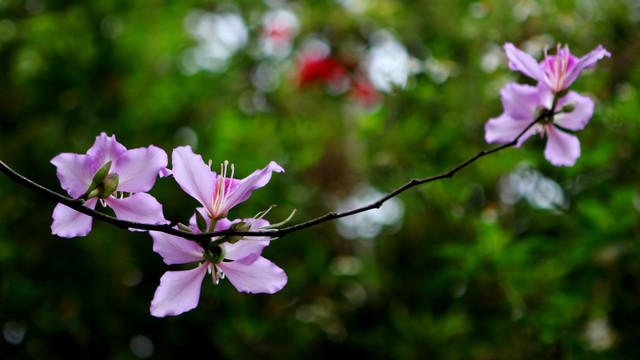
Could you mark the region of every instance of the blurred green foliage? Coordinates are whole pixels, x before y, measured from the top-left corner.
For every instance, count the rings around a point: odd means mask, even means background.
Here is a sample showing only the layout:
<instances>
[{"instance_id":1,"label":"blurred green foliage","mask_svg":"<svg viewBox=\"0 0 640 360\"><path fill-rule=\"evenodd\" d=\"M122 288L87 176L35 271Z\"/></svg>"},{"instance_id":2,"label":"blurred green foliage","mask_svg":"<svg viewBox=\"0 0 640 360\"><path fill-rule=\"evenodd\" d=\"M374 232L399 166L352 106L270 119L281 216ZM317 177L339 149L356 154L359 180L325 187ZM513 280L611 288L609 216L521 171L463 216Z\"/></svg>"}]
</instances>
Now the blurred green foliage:
<instances>
[{"instance_id":1,"label":"blurred green foliage","mask_svg":"<svg viewBox=\"0 0 640 360\"><path fill-rule=\"evenodd\" d=\"M553 0L279 1L28 1L0 0L0 159L29 178L62 193L50 159L61 152L84 153L102 130L130 148L154 144L167 150L189 143L206 159L232 161L241 178L273 159L287 169L232 212L232 217L248 217L276 203L268 218L276 223L296 209L295 223L333 211L363 183L386 193L410 180L444 172L484 148L483 123L502 112L498 91L508 81L528 81L508 69L500 46L509 41L520 47L566 43L579 57L602 43L613 55L583 75L572 88L596 99L595 117L579 135L583 154L573 168L555 168L543 158L544 141L534 137L523 146L485 157L452 178L410 190L399 197L405 211L400 224L385 226L375 238L345 239L331 222L289 235L269 245L264 255L284 269L290 278L286 288L274 295L239 294L228 282L204 283L199 307L180 316L158 319L149 315L149 303L167 265L151 250L151 237L96 222L87 238L63 239L50 235L51 213L55 204L0 176L0 356L4 359L137 358L173 358L195 353L217 358L328 358L334 356L412 359L638 359L640 331L639 175L640 171L640 3L635 0ZM349 93L332 94L321 84L298 86L293 79L297 55L310 35L324 39L335 56L355 68L362 62L376 29L391 33L421 66L404 87L382 95L382 102L370 109L358 104ZM249 40L216 71L194 70L188 54L199 43L188 31L189 15L198 10L243 17ZM276 59L260 55L261 16L279 4L295 13L300 25L291 54ZM187 221L197 204L170 179L160 179L151 193L164 204L166 218ZM518 168L553 184L528 198L505 200L506 183ZM255 84L260 65L275 69L275 86L265 90ZM555 188L564 198L553 210L538 203Z\"/></svg>"}]
</instances>

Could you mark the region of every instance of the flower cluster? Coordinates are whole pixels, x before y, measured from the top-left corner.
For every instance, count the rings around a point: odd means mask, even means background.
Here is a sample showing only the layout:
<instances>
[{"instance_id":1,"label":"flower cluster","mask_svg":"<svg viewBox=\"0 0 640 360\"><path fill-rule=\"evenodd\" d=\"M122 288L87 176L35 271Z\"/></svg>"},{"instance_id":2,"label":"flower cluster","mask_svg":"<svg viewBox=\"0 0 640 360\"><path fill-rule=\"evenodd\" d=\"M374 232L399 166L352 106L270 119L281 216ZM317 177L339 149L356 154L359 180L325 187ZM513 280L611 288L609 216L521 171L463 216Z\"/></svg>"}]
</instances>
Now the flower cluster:
<instances>
[{"instance_id":1,"label":"flower cluster","mask_svg":"<svg viewBox=\"0 0 640 360\"><path fill-rule=\"evenodd\" d=\"M86 154L62 153L51 160L62 186L70 196L93 210L98 203L113 210L117 218L145 224L160 224L170 230L161 205L155 198L147 193L154 185L157 177L173 176L181 189L200 203L188 225L179 224L174 227L191 240L161 231L150 231L154 251L161 255L166 265L200 263L191 270L167 271L162 277L151 304L151 315L158 317L177 315L195 308L199 301L202 282L208 272L215 284L226 277L239 292L273 294L285 286L288 279L283 270L262 256L262 251L272 240L255 231L276 227L263 218L268 209L251 218L229 220L229 210L250 197L253 191L266 185L274 172L285 172L281 166L272 161L265 168L256 170L244 179L236 179L234 165L223 162L219 174L188 146L176 147L172 153L172 169L168 169L168 156L162 149L152 146L128 150L111 136L101 133ZM534 86L509 82L501 91L504 113L488 121L485 127L485 140L521 146L532 134L548 135L545 156L555 166L572 166L580 155L580 143L576 136L567 132L584 129L593 114L594 103L590 98L567 90L583 70L593 67L601 58L611 56L601 45L580 59L571 55L567 47L557 49L556 55L550 56L545 52L545 59L540 63L508 42L504 47L512 70L517 70L539 82ZM338 87L350 73L326 52L310 54L300 66L300 81L304 83L319 81ZM91 230L93 218L59 203L53 211L52 234L67 238L87 235ZM372 86L356 82L355 86L362 96L375 99L376 93ZM394 74L389 74L387 81L398 82ZM224 230L231 230L232 235L218 235ZM239 232L254 231L244 237Z\"/></svg>"},{"instance_id":2,"label":"flower cluster","mask_svg":"<svg viewBox=\"0 0 640 360\"><path fill-rule=\"evenodd\" d=\"M211 273L214 284L226 276L232 284L239 291L250 293L274 293L283 288L287 281L287 277L283 270L261 256L262 249L269 244L269 238L247 237L241 241L216 243L213 239L205 249L197 243L164 233L151 231L150 234L154 241L153 250L162 256L165 263L169 265L196 262L202 263L192 270L174 271L167 271L162 277L158 288L151 304L151 314L158 317L180 314L197 307L202 281L207 273ZM230 221L225 218L215 222L214 230L219 231L228 229L235 225L240 224L249 231L269 226L265 219L247 219ZM207 227L212 225L211 217L201 215L206 211L200 207L190 221L190 228L196 233L203 232L198 228L196 217L200 216L204 219Z\"/></svg>"},{"instance_id":3,"label":"flower cluster","mask_svg":"<svg viewBox=\"0 0 640 360\"><path fill-rule=\"evenodd\" d=\"M98 202L113 209L118 218L126 220L150 223L166 223L162 211L162 205L152 196L146 193L152 188L158 175L165 176L170 173L166 168L168 160L165 151L154 146L129 150L115 140L115 136L108 137L103 132L96 140L93 146L84 154L61 153L52 159L51 163L57 167L57 175L63 188L71 197L84 200L84 206L94 209ZM52 234L67 238L87 235L92 227L92 218L58 203L53 213Z\"/></svg>"},{"instance_id":4,"label":"flower cluster","mask_svg":"<svg viewBox=\"0 0 640 360\"><path fill-rule=\"evenodd\" d=\"M558 45L556 55L550 56L545 49L545 59L539 63L530 55L518 49L511 43L506 43L504 47L511 70L518 71L538 82L536 86L509 83L501 91L504 113L495 118L489 119L485 126L485 138L487 142L510 143L529 127L518 139L515 146L519 146L534 134L547 135L547 142L544 154L546 159L556 166L573 166L580 155L580 144L578 138L569 132L581 130L586 126L593 114L594 103L590 98L568 90L571 84L576 80L583 70L591 68L602 58L611 55L601 45L580 59L571 54L566 46L562 48ZM533 126L528 127L537 120Z\"/></svg>"},{"instance_id":5,"label":"flower cluster","mask_svg":"<svg viewBox=\"0 0 640 360\"><path fill-rule=\"evenodd\" d=\"M253 218L230 220L226 217L230 209L249 198L252 192L268 183L273 172L284 172L283 168L274 162L242 179L234 179L234 166L225 161L222 165L220 174L213 172L200 155L195 155L189 146L177 147L172 154L172 170L167 169L168 159L164 151L154 146L129 150L115 140L115 136L109 137L103 132L86 154L63 153L50 160L57 168L57 174L62 186L70 196L83 202L84 206L94 209L97 203L110 207L119 219L150 224L166 224L161 205L155 198L147 193L154 185L157 176L172 176L185 192L200 202L203 207L197 208L189 226L179 224L176 228L193 233L207 233L229 229L245 231L251 231L271 227L268 221L262 219L266 211ZM151 315L159 317L181 314L194 308L198 304L202 280L207 272L211 273L215 284L226 276L234 287L239 291L250 293L275 293L285 286L287 277L283 270L261 256L262 250L270 243L269 238L252 236L212 237L196 242L161 232L151 231L154 251L161 255L167 265L202 262L193 270L167 271L162 278L151 304ZM53 213L52 233L62 237L85 236L90 232L93 218L59 203Z\"/></svg>"}]
</instances>

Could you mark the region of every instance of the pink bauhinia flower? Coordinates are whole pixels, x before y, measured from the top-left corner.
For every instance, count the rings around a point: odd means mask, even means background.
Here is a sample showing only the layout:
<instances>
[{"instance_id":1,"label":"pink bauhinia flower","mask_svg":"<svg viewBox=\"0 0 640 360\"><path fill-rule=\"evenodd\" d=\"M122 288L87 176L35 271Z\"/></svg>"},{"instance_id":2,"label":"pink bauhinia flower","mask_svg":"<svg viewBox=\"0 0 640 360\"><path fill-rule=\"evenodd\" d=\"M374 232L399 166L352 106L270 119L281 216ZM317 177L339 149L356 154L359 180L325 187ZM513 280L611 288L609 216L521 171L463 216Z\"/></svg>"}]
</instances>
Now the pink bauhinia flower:
<instances>
[{"instance_id":1,"label":"pink bauhinia flower","mask_svg":"<svg viewBox=\"0 0 640 360\"><path fill-rule=\"evenodd\" d=\"M576 136L565 132L565 130L575 131L583 129L589 121L593 113L594 105L591 99L571 91L559 99L552 111L554 95L550 89L543 85L533 86L509 83L501 91L504 113L496 118L489 119L485 126L485 138L487 142L508 143L512 141L530 125L543 112L548 112L548 117L528 129L518 140L516 147L518 147L528 139L532 134L540 133L541 137L547 134L547 143L544 153L546 159L556 166L573 166L580 155L580 142Z\"/></svg>"},{"instance_id":2,"label":"pink bauhinia flower","mask_svg":"<svg viewBox=\"0 0 640 360\"><path fill-rule=\"evenodd\" d=\"M545 59L539 63L530 55L518 49L512 43L505 43L504 48L509 61L509 66L511 70L522 72L525 75L538 81L548 87L553 93L557 93L569 87L577 78L583 70L591 68L601 59L606 56L611 57L610 53L600 45L583 57L578 59L569 52L568 45L562 48L558 44L556 54L550 57L545 49Z\"/></svg>"},{"instance_id":3,"label":"pink bauhinia flower","mask_svg":"<svg viewBox=\"0 0 640 360\"><path fill-rule=\"evenodd\" d=\"M125 220L149 223L165 223L161 204L152 196L146 193L152 188L158 175L165 176L169 174L167 167L168 159L165 151L154 146L129 150L115 140L115 135L108 137L105 133L101 133L86 154L61 153L52 159L51 163L57 167L57 175L63 188L72 198L85 200L84 206L94 209L98 202L113 209L117 217ZM62 237L86 236L90 231L92 226L92 218L61 204L57 204L53 213L52 233ZM124 194L131 193L130 197Z\"/></svg>"},{"instance_id":4,"label":"pink bauhinia flower","mask_svg":"<svg viewBox=\"0 0 640 360\"><path fill-rule=\"evenodd\" d=\"M206 249L194 242L161 232L149 231L154 241L153 250L162 256L167 265L201 262L194 270L167 271L162 277L151 304L150 311L153 316L160 317L177 315L195 308L199 301L202 282L207 273L211 273L214 284L218 284L219 280L226 277L238 291L250 293L265 293L272 294L282 289L287 282L287 277L283 270L270 261L261 256L262 251L270 242L268 238L256 237L248 237L218 244L213 243L219 238L211 239ZM215 222L215 231L227 230L235 224L242 224L242 229L255 230L269 226L269 222L262 219L229 220L225 218ZM191 220L190 227L194 233L201 233L194 216ZM202 216L207 224L203 227L210 228L212 219ZM207 214L205 209L199 208L200 215Z\"/></svg>"},{"instance_id":5,"label":"pink bauhinia flower","mask_svg":"<svg viewBox=\"0 0 640 360\"><path fill-rule=\"evenodd\" d=\"M194 154L190 146L183 146L174 149L172 154L173 176L183 190L202 204L206 210L208 217L215 219L226 217L229 210L236 205L248 199L253 190L264 186L269 182L272 172L284 172L284 169L272 160L263 170L257 170L242 180L233 179L235 166L231 165L231 174L227 173L228 161L222 165L221 173L217 174L205 163L200 155Z\"/></svg>"}]
</instances>

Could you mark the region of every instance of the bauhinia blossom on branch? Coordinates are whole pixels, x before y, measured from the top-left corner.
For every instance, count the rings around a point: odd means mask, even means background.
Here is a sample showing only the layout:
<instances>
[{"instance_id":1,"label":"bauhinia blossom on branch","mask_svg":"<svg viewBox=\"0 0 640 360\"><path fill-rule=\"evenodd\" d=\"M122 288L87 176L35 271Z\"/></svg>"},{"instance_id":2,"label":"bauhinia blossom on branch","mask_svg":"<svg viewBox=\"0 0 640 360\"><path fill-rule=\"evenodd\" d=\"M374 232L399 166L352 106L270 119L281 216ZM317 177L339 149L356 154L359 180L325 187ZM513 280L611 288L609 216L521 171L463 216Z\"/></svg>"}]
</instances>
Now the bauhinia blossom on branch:
<instances>
[{"instance_id":1,"label":"bauhinia blossom on branch","mask_svg":"<svg viewBox=\"0 0 640 360\"><path fill-rule=\"evenodd\" d=\"M168 271L162 276L159 286L151 303L151 315L158 317L180 314L196 307L198 303L202 281L207 273L211 274L214 285L226 276L238 291L250 293L274 293L282 289L288 280L283 270L261 256L262 249L270 244L269 237L237 238L230 242L216 243L217 238L212 238L205 249L192 241L161 232L151 231L150 234L154 241L153 250L162 256L167 265L202 262L199 266L191 270ZM241 224L250 229L257 229L270 226L269 222L261 218L253 219L235 220L221 219L214 225L216 230L228 229L235 225ZM211 227L212 219L205 215L205 208L198 208L195 215L191 218L189 228L196 234ZM198 225L197 216L204 220Z\"/></svg>"},{"instance_id":2,"label":"bauhinia blossom on branch","mask_svg":"<svg viewBox=\"0 0 640 360\"><path fill-rule=\"evenodd\" d=\"M272 161L263 170L257 170L247 177L241 180L234 179L234 165L231 165L231 173L228 175L228 162L223 163L221 167L221 173L217 174L210 169L210 165L205 164L201 156L194 154L190 146L182 146L173 150L172 158L173 174L176 181L185 192L200 202L206 211L209 218L218 219L225 217L231 208L249 198L253 190L265 186L270 179L272 172L285 172L282 167Z\"/></svg>"},{"instance_id":3,"label":"bauhinia blossom on branch","mask_svg":"<svg viewBox=\"0 0 640 360\"><path fill-rule=\"evenodd\" d=\"M253 191L266 185L274 172L284 172L283 168L274 162L242 179L234 179L235 167L224 161L219 174L188 146L177 147L172 154L172 171L168 170L166 152L154 146L129 150L103 132L85 155L64 153L52 159L62 186L72 198L66 197L26 179L0 161L0 170L17 183L59 202L54 211L52 233L64 237L84 236L89 232L94 218L131 230L149 230L154 242L153 250L160 254L168 265L202 262L192 270L168 271L163 275L151 305L151 314L158 317L179 314L195 308L198 303L202 281L209 272L215 284L226 276L237 290L250 293L275 293L285 286L287 277L283 270L261 256L262 251L273 239L332 220L353 215L379 207L388 200L413 187L453 176L459 171L484 156L514 146L521 146L532 134L548 135L544 156L554 165L572 166L580 155L580 144L576 136L568 132L584 129L593 114L594 101L567 89L585 69L593 67L597 61L610 54L601 46L579 59L570 54L568 48L558 48L555 57L545 53L545 60L538 63L529 55L506 43L505 47L510 67L538 81L536 86L509 83L501 91L504 114L488 120L485 129L485 140L503 144L480 152L445 173L425 178L412 180L370 204L340 213L332 212L299 224L278 229L263 218L268 209L251 218L231 221L227 217L230 209L249 198ZM158 175L164 177L172 175L181 188L200 203L188 225L177 223L168 224L162 213L162 205L146 192L152 188ZM98 202L113 209L117 217L109 216L95 210Z\"/></svg>"},{"instance_id":4,"label":"bauhinia blossom on branch","mask_svg":"<svg viewBox=\"0 0 640 360\"><path fill-rule=\"evenodd\" d=\"M541 112L548 112L548 118L532 127L520 138L515 146L520 146L532 135L539 133L541 137L547 134L547 143L544 153L546 159L556 166L573 166L580 155L580 143L577 137L568 132L582 130L593 115L594 103L590 98L568 90L569 86L574 82L583 70L595 66L597 61L610 54L600 45L593 51L579 59L570 54L568 47L561 48L558 44L556 56L549 56L545 49L545 60L539 63L530 55L519 50L512 44L508 43L504 46L511 70L516 70L538 81L537 87L509 82L501 91L504 113L498 117L490 119L485 126L485 138L487 142L507 143L511 141Z\"/></svg>"},{"instance_id":5,"label":"bauhinia blossom on branch","mask_svg":"<svg viewBox=\"0 0 640 360\"><path fill-rule=\"evenodd\" d=\"M81 199L86 207L94 209L98 202L113 209L118 218L128 220L151 223L166 223L162 211L162 205L152 196L146 193L152 188L158 175L165 176L169 173L166 168L168 160L166 154L163 150L152 145L148 147L129 150L115 140L115 136L108 137L103 133L97 137L93 146L84 154L62 153L52 159L51 163L57 167L57 175L63 188L75 199ZM62 204L57 204L53 214L52 233L62 237L86 236L90 231L92 226L92 217L78 212Z\"/></svg>"},{"instance_id":6,"label":"bauhinia blossom on branch","mask_svg":"<svg viewBox=\"0 0 640 360\"><path fill-rule=\"evenodd\" d=\"M534 121L527 125L519 135L512 141L490 149L481 151L447 172L424 178L415 178L373 202L358 208L342 212L331 212L316 218L294 225L277 229L270 228L255 230L244 230L231 228L224 230L217 230L204 233L197 233L173 227L177 224L151 224L119 219L83 206L82 201L61 195L30 180L21 175L0 161L0 171L6 175L15 182L33 191L65 205L77 211L102 221L122 228L157 231L191 240L198 242L215 237L224 236L228 237L239 236L266 236L272 238L279 238L291 233L311 227L333 220L354 215L363 212L379 208L388 200L416 186L447 178L451 178L459 171L481 158L488 155L516 145L520 137L533 126L546 118L548 114L542 113Z\"/></svg>"},{"instance_id":7,"label":"bauhinia blossom on branch","mask_svg":"<svg viewBox=\"0 0 640 360\"><path fill-rule=\"evenodd\" d=\"M279 238L289 233L311 227L335 219L352 215L379 207L388 200L413 187L441 179L453 177L457 172L482 157L515 145L523 134L539 122L548 118L549 114L545 112L541 114L518 134L513 141L491 149L482 151L445 173L421 179L414 179L374 202L365 206L340 213L333 212L309 221L280 229L272 229L266 220L258 219L246 219L241 222L232 222L225 218L218 219L211 217L208 210L200 208L191 220L189 227L175 228L166 224L154 224L136 223L107 216L92 209L83 206L80 200L66 198L21 176L0 161L0 170L16 182L92 216L124 228L144 230L152 230L150 234L154 240L154 251L158 252L168 265L204 261L193 270L169 271L164 274L156 291L150 310L152 315L158 317L177 315L195 308L198 303L202 281L207 272L211 273L214 283L226 275L232 283L239 291L273 293L279 291L287 283L287 277L283 270L261 256L262 249L269 243L268 239ZM208 174L203 181L213 181L217 178Z\"/></svg>"}]
</instances>

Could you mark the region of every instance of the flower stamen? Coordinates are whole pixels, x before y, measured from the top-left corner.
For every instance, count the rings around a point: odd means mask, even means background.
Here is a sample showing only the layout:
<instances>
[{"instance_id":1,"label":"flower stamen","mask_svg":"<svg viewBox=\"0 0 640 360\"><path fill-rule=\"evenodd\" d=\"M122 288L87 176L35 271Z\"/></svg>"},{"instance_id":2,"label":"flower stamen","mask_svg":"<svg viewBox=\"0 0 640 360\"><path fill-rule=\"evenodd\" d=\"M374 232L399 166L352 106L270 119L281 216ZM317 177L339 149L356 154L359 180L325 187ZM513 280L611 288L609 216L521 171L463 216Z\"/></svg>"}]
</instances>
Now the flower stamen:
<instances>
[{"instance_id":1,"label":"flower stamen","mask_svg":"<svg viewBox=\"0 0 640 360\"><path fill-rule=\"evenodd\" d=\"M228 195L231 191L231 188L234 175L234 166L235 165L231 164L231 173L230 177L227 177L227 171L229 163L226 159L221 165L221 170L219 175L216 180L217 184L213 196L213 209L214 213L209 215L213 218L219 218L225 216L225 209L227 205Z\"/></svg>"}]
</instances>

